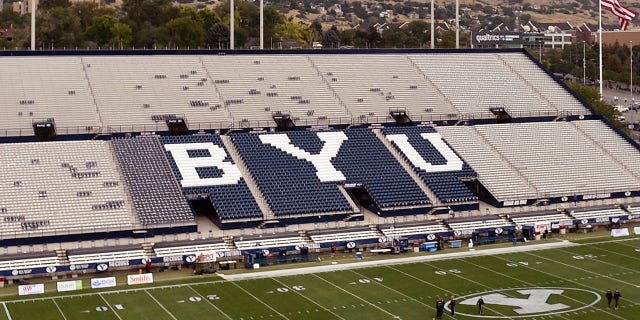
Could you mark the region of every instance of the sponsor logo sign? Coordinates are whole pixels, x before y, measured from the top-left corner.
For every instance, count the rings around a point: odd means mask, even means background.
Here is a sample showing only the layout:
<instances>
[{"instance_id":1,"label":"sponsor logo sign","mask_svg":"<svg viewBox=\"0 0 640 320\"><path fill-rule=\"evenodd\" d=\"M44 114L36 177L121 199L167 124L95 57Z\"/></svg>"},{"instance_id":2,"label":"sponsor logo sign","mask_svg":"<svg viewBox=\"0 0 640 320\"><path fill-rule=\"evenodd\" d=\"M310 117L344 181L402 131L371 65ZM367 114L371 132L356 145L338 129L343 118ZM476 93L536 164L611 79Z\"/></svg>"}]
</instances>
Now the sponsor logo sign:
<instances>
[{"instance_id":1,"label":"sponsor logo sign","mask_svg":"<svg viewBox=\"0 0 640 320\"><path fill-rule=\"evenodd\" d=\"M92 269L92 265L90 264L79 264L75 265L70 265L69 268L70 271L81 270Z\"/></svg>"},{"instance_id":2,"label":"sponsor logo sign","mask_svg":"<svg viewBox=\"0 0 640 320\"><path fill-rule=\"evenodd\" d=\"M65 281L57 282L57 291L60 292L72 291L77 290L81 290L82 288L82 280L76 280L72 281Z\"/></svg>"},{"instance_id":3,"label":"sponsor logo sign","mask_svg":"<svg viewBox=\"0 0 640 320\"><path fill-rule=\"evenodd\" d=\"M183 257L185 258L184 259L186 263L191 264L195 262L196 260L196 256L194 255L187 255Z\"/></svg>"},{"instance_id":4,"label":"sponsor logo sign","mask_svg":"<svg viewBox=\"0 0 640 320\"><path fill-rule=\"evenodd\" d=\"M522 35L519 33L483 33L481 34L477 34L472 37L473 45L480 45L489 44L493 45L498 44L522 44Z\"/></svg>"},{"instance_id":5,"label":"sponsor logo sign","mask_svg":"<svg viewBox=\"0 0 640 320\"><path fill-rule=\"evenodd\" d=\"M104 272L108 270L109 266L109 265L105 263L101 263L96 265L96 270L99 272Z\"/></svg>"},{"instance_id":6,"label":"sponsor logo sign","mask_svg":"<svg viewBox=\"0 0 640 320\"><path fill-rule=\"evenodd\" d=\"M636 235L640 234L640 227L634 227L634 232Z\"/></svg>"},{"instance_id":7,"label":"sponsor logo sign","mask_svg":"<svg viewBox=\"0 0 640 320\"><path fill-rule=\"evenodd\" d=\"M13 276L24 275L32 274L33 270L31 269L22 269L18 270L12 270L12 274Z\"/></svg>"},{"instance_id":8,"label":"sponsor logo sign","mask_svg":"<svg viewBox=\"0 0 640 320\"><path fill-rule=\"evenodd\" d=\"M153 283L153 274L151 273L145 273L143 274L128 275L127 277L127 281L128 285L146 284Z\"/></svg>"},{"instance_id":9,"label":"sponsor logo sign","mask_svg":"<svg viewBox=\"0 0 640 320\"><path fill-rule=\"evenodd\" d=\"M629 236L629 229L627 228L622 228L618 229L612 229L611 232L611 236L614 237Z\"/></svg>"},{"instance_id":10,"label":"sponsor logo sign","mask_svg":"<svg viewBox=\"0 0 640 320\"><path fill-rule=\"evenodd\" d=\"M473 313L466 314L460 307L456 312L462 315L477 318L490 318L495 319L500 318L505 319L541 317L562 314L560 313L575 312L593 306L601 300L601 296L597 293L590 290L574 288L550 287L526 287L522 288L500 289L463 296L458 298L459 305L464 306L474 306ZM475 306L480 297L482 297L487 308L495 306L501 310L501 315L477 315ZM449 310L448 302L444 307Z\"/></svg>"},{"instance_id":11,"label":"sponsor logo sign","mask_svg":"<svg viewBox=\"0 0 640 320\"><path fill-rule=\"evenodd\" d=\"M28 285L20 285L19 287L18 294L22 296L22 295L43 294L44 292L44 284L30 284Z\"/></svg>"},{"instance_id":12,"label":"sponsor logo sign","mask_svg":"<svg viewBox=\"0 0 640 320\"><path fill-rule=\"evenodd\" d=\"M232 250L228 251L217 251L216 254L217 258L229 258L242 256L242 252L239 250Z\"/></svg>"},{"instance_id":13,"label":"sponsor logo sign","mask_svg":"<svg viewBox=\"0 0 640 320\"><path fill-rule=\"evenodd\" d=\"M183 256L177 255L173 256L166 256L162 257L162 262L166 263L175 262L182 262L183 260Z\"/></svg>"},{"instance_id":14,"label":"sponsor logo sign","mask_svg":"<svg viewBox=\"0 0 640 320\"><path fill-rule=\"evenodd\" d=\"M116 261L110 261L109 260L108 265L111 269L111 267L126 267L130 265L129 261L127 260L120 260Z\"/></svg>"},{"instance_id":15,"label":"sponsor logo sign","mask_svg":"<svg viewBox=\"0 0 640 320\"><path fill-rule=\"evenodd\" d=\"M92 278L91 281L91 288L93 289L98 288L115 287L116 285L116 278L114 277L107 277L103 278Z\"/></svg>"}]
</instances>

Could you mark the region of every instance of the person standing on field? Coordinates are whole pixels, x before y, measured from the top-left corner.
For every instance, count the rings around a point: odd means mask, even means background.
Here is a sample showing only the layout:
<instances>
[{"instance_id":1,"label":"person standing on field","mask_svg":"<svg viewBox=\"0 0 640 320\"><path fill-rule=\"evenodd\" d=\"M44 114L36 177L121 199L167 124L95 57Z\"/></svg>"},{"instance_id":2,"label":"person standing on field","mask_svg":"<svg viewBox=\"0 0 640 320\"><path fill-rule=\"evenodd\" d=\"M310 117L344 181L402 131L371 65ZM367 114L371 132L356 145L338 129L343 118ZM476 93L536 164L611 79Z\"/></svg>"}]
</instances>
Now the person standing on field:
<instances>
[{"instance_id":1,"label":"person standing on field","mask_svg":"<svg viewBox=\"0 0 640 320\"><path fill-rule=\"evenodd\" d=\"M480 316L481 315L483 315L484 311L484 307L485 301L484 303L483 297L480 297L478 301L477 300L477 304Z\"/></svg>"},{"instance_id":2,"label":"person standing on field","mask_svg":"<svg viewBox=\"0 0 640 320\"><path fill-rule=\"evenodd\" d=\"M450 309L451 313L451 316L455 316L455 311L456 301L454 296L451 296L451 298L449 304Z\"/></svg>"},{"instance_id":3,"label":"person standing on field","mask_svg":"<svg viewBox=\"0 0 640 320\"><path fill-rule=\"evenodd\" d=\"M618 289L615 289L614 293L613 294L613 298L615 302L615 308L617 311L619 304L619 300L621 296L621 295Z\"/></svg>"}]
</instances>

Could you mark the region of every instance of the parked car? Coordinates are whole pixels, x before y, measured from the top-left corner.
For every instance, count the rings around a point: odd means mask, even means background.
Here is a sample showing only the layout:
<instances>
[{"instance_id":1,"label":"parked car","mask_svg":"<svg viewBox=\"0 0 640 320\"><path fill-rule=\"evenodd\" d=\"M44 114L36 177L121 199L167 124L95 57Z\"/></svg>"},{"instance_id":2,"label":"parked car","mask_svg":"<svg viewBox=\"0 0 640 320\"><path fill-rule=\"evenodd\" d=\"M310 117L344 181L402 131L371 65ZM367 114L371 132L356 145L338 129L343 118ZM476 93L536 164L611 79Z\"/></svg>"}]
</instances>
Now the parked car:
<instances>
[{"instance_id":1,"label":"parked car","mask_svg":"<svg viewBox=\"0 0 640 320\"><path fill-rule=\"evenodd\" d=\"M629 111L629 107L621 105L616 105L614 108L619 112L625 112Z\"/></svg>"}]
</instances>

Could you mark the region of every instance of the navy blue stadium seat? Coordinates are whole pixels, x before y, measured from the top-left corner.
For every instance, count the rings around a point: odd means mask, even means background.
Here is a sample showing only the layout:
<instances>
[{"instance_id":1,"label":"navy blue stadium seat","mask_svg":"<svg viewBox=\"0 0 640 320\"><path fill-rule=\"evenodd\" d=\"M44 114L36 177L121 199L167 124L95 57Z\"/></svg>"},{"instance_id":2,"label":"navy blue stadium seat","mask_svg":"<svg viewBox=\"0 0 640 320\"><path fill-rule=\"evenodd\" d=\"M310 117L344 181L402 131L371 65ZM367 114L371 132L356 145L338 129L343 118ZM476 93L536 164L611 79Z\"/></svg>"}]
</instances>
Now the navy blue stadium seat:
<instances>
[{"instance_id":1,"label":"navy blue stadium seat","mask_svg":"<svg viewBox=\"0 0 640 320\"><path fill-rule=\"evenodd\" d=\"M257 203L243 178L241 178L234 183L216 185L212 184L195 187L183 187L184 194L207 194L221 221L228 220L259 218L263 215ZM223 149L226 155L224 162L234 164L219 135L205 135L177 136L165 136L159 137L163 147L169 144L186 144L199 143L212 144ZM195 169L199 178L203 179L210 178L219 178L224 174L224 170L217 167L206 167L196 167ZM189 158L206 158L212 156L208 149L202 149L195 148L186 150ZM172 154L169 150L164 150L175 175L180 182L183 178L182 174Z\"/></svg>"},{"instance_id":2,"label":"navy blue stadium seat","mask_svg":"<svg viewBox=\"0 0 640 320\"><path fill-rule=\"evenodd\" d=\"M418 173L421 179L425 182L442 203L463 202L470 202L477 201L477 197L472 192L465 184L462 179L466 177L476 177L477 175L473 169L456 154L455 154L462 162L461 166L450 171L443 171L435 170L430 172L422 168L417 167L412 160L416 156L403 150L398 144L390 138L395 147L400 151L403 156L412 166L414 171ZM441 152L428 140L420 135L426 133L437 134L436 130L432 127L428 126L421 126L417 127L399 127L383 128L383 133L388 137L394 135L407 135L408 141L422 159L433 166L446 166L448 162Z\"/></svg>"}]
</instances>

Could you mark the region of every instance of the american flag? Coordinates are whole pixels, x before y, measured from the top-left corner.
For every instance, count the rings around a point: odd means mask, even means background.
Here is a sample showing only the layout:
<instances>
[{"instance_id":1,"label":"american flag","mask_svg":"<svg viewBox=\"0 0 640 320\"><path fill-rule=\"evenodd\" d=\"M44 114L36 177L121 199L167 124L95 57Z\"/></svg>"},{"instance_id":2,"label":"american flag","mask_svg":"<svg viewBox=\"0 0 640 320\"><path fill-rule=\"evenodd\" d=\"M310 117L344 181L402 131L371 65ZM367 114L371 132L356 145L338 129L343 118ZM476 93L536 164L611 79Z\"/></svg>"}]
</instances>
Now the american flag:
<instances>
[{"instance_id":1,"label":"american flag","mask_svg":"<svg viewBox=\"0 0 640 320\"><path fill-rule=\"evenodd\" d=\"M636 12L621 5L618 0L601 0L601 5L606 8L619 18L620 22L620 26L622 30L626 30L630 21L636 16Z\"/></svg>"}]
</instances>

